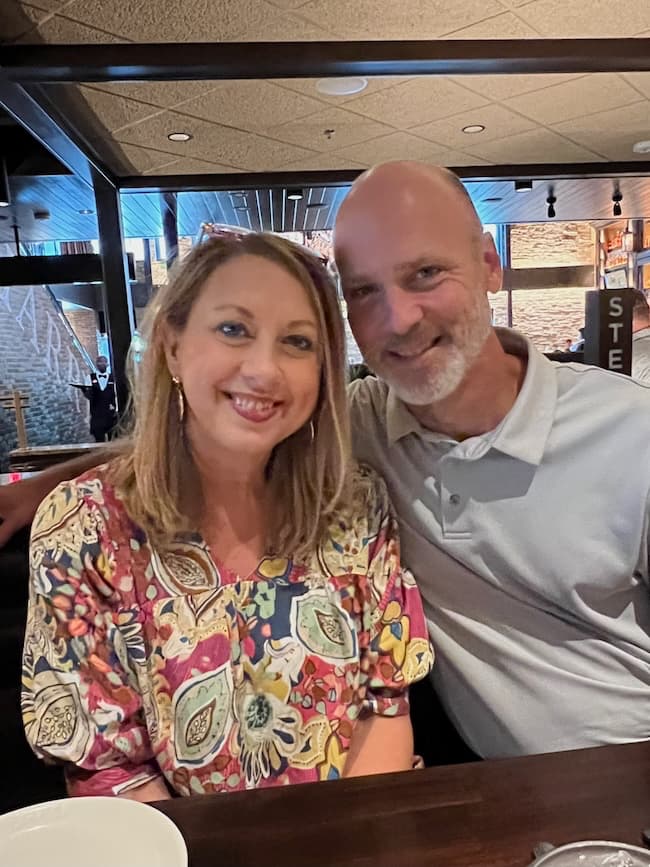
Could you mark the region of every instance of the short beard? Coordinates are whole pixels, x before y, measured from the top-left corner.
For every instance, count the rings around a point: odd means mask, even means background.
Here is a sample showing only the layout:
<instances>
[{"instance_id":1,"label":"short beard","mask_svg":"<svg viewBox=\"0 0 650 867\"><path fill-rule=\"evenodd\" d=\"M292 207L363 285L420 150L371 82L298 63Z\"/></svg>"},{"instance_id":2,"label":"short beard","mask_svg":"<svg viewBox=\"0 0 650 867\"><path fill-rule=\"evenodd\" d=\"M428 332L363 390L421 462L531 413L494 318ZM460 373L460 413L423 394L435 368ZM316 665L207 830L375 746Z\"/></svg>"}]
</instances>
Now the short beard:
<instances>
[{"instance_id":1,"label":"short beard","mask_svg":"<svg viewBox=\"0 0 650 867\"><path fill-rule=\"evenodd\" d=\"M488 317L489 313L478 306L471 313L471 319L465 321L456 334L456 344L449 349L444 367L425 372L419 381L408 383L394 378L391 370L381 371L383 365L375 366L374 371L386 381L399 399L408 405L421 406L438 403L451 395L459 387L469 370L480 354L491 332L492 327Z\"/></svg>"}]
</instances>

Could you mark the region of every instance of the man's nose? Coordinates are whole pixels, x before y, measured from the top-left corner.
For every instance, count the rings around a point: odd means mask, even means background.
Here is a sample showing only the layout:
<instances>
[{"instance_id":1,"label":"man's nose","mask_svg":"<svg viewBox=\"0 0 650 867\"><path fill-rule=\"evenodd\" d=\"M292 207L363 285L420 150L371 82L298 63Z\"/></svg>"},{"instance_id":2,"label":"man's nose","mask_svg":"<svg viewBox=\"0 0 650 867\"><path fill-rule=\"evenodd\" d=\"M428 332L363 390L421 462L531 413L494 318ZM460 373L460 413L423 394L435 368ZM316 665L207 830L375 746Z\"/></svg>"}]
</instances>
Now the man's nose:
<instances>
[{"instance_id":1,"label":"man's nose","mask_svg":"<svg viewBox=\"0 0 650 867\"><path fill-rule=\"evenodd\" d=\"M398 285L394 284L387 287L384 293L385 320L393 334L401 335L406 334L423 319L424 315L417 295L406 291Z\"/></svg>"}]
</instances>

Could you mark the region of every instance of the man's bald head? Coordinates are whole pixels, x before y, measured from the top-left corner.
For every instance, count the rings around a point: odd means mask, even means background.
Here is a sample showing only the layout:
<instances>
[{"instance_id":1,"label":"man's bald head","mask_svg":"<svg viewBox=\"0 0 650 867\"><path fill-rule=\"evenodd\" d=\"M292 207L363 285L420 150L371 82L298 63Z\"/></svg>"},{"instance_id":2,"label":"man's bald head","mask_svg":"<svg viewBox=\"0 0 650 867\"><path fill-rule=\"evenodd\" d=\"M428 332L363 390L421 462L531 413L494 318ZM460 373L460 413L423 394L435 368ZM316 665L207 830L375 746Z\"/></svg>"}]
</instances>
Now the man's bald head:
<instances>
[{"instance_id":1,"label":"man's bald head","mask_svg":"<svg viewBox=\"0 0 650 867\"><path fill-rule=\"evenodd\" d=\"M337 215L334 240L335 248L345 248L346 236L358 221L364 222L370 213L383 219L388 214L392 214L396 222L403 223L403 217L407 215L417 219L447 219L451 218L461 226L478 242L482 234L482 228L480 220L465 186L455 174L446 168L410 161L393 161L378 165L360 175L353 184Z\"/></svg>"},{"instance_id":2,"label":"man's bald head","mask_svg":"<svg viewBox=\"0 0 650 867\"><path fill-rule=\"evenodd\" d=\"M334 252L352 330L370 367L389 383L401 399L416 406L441 400L457 387L482 350L491 332L488 293L497 291L501 281L501 266L491 235L485 234L470 198L460 180L446 169L412 162L392 162L378 166L363 174L353 185L337 216L334 235Z\"/></svg>"}]
</instances>

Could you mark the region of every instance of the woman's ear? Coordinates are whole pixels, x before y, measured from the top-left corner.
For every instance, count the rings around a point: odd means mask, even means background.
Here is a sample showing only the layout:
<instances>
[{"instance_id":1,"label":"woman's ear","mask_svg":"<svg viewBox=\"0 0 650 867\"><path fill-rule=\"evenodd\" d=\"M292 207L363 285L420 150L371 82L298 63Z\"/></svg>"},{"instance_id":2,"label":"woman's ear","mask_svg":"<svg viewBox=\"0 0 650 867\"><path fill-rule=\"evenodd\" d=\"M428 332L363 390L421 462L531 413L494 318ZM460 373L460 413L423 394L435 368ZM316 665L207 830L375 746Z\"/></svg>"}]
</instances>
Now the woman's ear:
<instances>
[{"instance_id":1,"label":"woman's ear","mask_svg":"<svg viewBox=\"0 0 650 867\"><path fill-rule=\"evenodd\" d=\"M178 356L179 352L179 333L167 323L161 326L162 339L162 343L168 368L172 377L180 376L180 365Z\"/></svg>"}]
</instances>

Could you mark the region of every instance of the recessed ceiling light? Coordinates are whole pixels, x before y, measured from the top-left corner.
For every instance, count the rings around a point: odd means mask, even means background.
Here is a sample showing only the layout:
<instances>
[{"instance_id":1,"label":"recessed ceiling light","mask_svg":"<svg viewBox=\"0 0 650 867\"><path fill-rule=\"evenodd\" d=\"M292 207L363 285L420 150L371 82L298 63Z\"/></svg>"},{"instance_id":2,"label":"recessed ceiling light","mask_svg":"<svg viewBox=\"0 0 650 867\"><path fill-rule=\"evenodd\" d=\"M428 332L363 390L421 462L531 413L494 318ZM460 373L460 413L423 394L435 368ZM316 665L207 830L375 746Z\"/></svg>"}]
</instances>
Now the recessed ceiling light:
<instances>
[{"instance_id":1,"label":"recessed ceiling light","mask_svg":"<svg viewBox=\"0 0 650 867\"><path fill-rule=\"evenodd\" d=\"M234 205L233 209L236 211L248 211L248 206L246 205Z\"/></svg>"},{"instance_id":2,"label":"recessed ceiling light","mask_svg":"<svg viewBox=\"0 0 650 867\"><path fill-rule=\"evenodd\" d=\"M514 182L514 186L515 192L527 192L533 190L533 184L532 180L521 180Z\"/></svg>"},{"instance_id":3,"label":"recessed ceiling light","mask_svg":"<svg viewBox=\"0 0 650 867\"><path fill-rule=\"evenodd\" d=\"M636 142L633 146L633 152L641 154L645 154L650 153L650 140L641 140L643 141Z\"/></svg>"},{"instance_id":4,"label":"recessed ceiling light","mask_svg":"<svg viewBox=\"0 0 650 867\"><path fill-rule=\"evenodd\" d=\"M86 209L81 209L77 212L82 215L90 215L95 213L92 209L84 208Z\"/></svg>"},{"instance_id":5,"label":"recessed ceiling light","mask_svg":"<svg viewBox=\"0 0 650 867\"><path fill-rule=\"evenodd\" d=\"M343 77L339 78L326 78L318 80L316 85L316 89L319 93L330 96L345 96L355 94L360 92L367 88L368 82L367 78L357 77Z\"/></svg>"},{"instance_id":6,"label":"recessed ceiling light","mask_svg":"<svg viewBox=\"0 0 650 867\"><path fill-rule=\"evenodd\" d=\"M299 189L289 189L287 192L287 197L289 200L296 201L301 200L304 196L303 190Z\"/></svg>"},{"instance_id":7,"label":"recessed ceiling light","mask_svg":"<svg viewBox=\"0 0 650 867\"><path fill-rule=\"evenodd\" d=\"M0 207L9 207L10 203L10 202L3 199L4 200L0 200Z\"/></svg>"},{"instance_id":8,"label":"recessed ceiling light","mask_svg":"<svg viewBox=\"0 0 650 867\"><path fill-rule=\"evenodd\" d=\"M462 128L462 132L466 134L475 134L483 132L485 130L485 126L481 124L470 124Z\"/></svg>"},{"instance_id":9,"label":"recessed ceiling light","mask_svg":"<svg viewBox=\"0 0 650 867\"><path fill-rule=\"evenodd\" d=\"M174 132L169 134L168 134L167 138L173 142L186 142L192 139L192 135L188 133L184 132Z\"/></svg>"}]
</instances>

